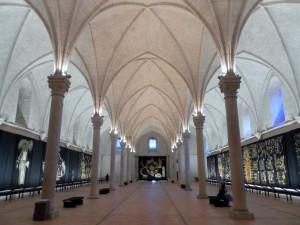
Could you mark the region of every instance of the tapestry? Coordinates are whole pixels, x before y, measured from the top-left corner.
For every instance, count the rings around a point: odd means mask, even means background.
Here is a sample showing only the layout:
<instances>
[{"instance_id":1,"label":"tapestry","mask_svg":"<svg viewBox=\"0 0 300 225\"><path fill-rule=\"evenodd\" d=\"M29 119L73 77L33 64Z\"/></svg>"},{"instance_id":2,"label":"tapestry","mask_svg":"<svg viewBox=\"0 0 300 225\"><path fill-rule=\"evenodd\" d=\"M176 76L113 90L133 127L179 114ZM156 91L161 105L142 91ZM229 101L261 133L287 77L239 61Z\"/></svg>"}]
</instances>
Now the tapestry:
<instances>
[{"instance_id":1,"label":"tapestry","mask_svg":"<svg viewBox=\"0 0 300 225\"><path fill-rule=\"evenodd\" d=\"M216 179L217 175L216 177L216 166L215 168L216 162L216 157L214 156L210 156L212 157L208 157L207 160L208 177L208 178L212 179Z\"/></svg>"},{"instance_id":2,"label":"tapestry","mask_svg":"<svg viewBox=\"0 0 300 225\"><path fill-rule=\"evenodd\" d=\"M294 140L295 142L294 141L295 150L297 159L298 175L300 180L300 133L296 133L295 135L294 133Z\"/></svg>"},{"instance_id":3,"label":"tapestry","mask_svg":"<svg viewBox=\"0 0 300 225\"><path fill-rule=\"evenodd\" d=\"M148 180L157 180L166 179L166 157L164 156L154 156L150 157L144 156L140 156L139 159L139 179Z\"/></svg>"},{"instance_id":4,"label":"tapestry","mask_svg":"<svg viewBox=\"0 0 300 225\"><path fill-rule=\"evenodd\" d=\"M30 167L31 162L29 155L32 150L33 146L33 141L31 140L21 139L19 143L18 144L18 155L15 163L16 163L17 174L18 176L18 183L17 181L18 186L24 185L25 183L25 178L27 174Z\"/></svg>"}]
</instances>

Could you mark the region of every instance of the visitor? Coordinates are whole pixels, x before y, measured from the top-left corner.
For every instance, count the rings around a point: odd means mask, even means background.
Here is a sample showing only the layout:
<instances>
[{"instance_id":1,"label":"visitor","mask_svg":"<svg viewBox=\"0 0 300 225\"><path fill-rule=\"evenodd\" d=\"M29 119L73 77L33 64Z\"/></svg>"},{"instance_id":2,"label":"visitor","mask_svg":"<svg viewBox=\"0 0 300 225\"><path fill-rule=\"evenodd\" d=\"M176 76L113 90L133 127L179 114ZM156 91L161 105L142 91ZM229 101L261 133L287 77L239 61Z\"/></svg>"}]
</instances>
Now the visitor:
<instances>
[{"instance_id":1,"label":"visitor","mask_svg":"<svg viewBox=\"0 0 300 225\"><path fill-rule=\"evenodd\" d=\"M231 195L227 193L227 189L224 183L221 186L221 187L217 196L218 199L223 201L226 203L224 204L228 204L231 201L233 201L233 199Z\"/></svg>"}]
</instances>

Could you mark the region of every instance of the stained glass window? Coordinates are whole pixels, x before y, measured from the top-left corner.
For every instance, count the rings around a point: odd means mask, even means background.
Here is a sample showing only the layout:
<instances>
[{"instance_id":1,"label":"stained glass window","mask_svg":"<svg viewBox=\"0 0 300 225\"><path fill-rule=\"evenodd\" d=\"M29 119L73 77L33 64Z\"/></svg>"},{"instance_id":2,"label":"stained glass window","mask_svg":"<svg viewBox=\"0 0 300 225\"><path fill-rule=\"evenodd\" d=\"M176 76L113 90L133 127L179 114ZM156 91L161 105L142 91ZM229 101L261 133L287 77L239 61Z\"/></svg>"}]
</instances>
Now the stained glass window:
<instances>
[{"instance_id":1,"label":"stained glass window","mask_svg":"<svg viewBox=\"0 0 300 225\"><path fill-rule=\"evenodd\" d=\"M285 123L285 117L283 101L282 93L281 88L281 84L278 78L275 77L271 80L269 88L270 92L270 106L271 114L273 125L273 127L276 127Z\"/></svg>"},{"instance_id":2,"label":"stained glass window","mask_svg":"<svg viewBox=\"0 0 300 225\"><path fill-rule=\"evenodd\" d=\"M121 149L121 143L120 145L121 141L121 138L118 138L116 142L116 149L119 150Z\"/></svg>"},{"instance_id":3,"label":"stained glass window","mask_svg":"<svg viewBox=\"0 0 300 225\"><path fill-rule=\"evenodd\" d=\"M248 112L247 111L243 118L243 134L244 138L248 138L251 137L251 124L250 117Z\"/></svg>"},{"instance_id":4,"label":"stained glass window","mask_svg":"<svg viewBox=\"0 0 300 225\"><path fill-rule=\"evenodd\" d=\"M157 142L155 138L150 138L149 141L148 146L149 150L156 150L157 148Z\"/></svg>"}]
</instances>

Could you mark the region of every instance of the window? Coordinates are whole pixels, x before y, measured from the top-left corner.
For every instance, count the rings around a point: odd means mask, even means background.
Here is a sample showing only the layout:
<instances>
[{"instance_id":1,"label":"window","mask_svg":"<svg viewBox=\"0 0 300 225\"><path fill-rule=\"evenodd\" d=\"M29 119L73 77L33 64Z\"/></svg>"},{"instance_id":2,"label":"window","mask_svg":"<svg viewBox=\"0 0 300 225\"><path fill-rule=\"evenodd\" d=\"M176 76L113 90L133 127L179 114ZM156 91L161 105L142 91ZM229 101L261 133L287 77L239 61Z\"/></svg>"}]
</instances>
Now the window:
<instances>
[{"instance_id":1,"label":"window","mask_svg":"<svg viewBox=\"0 0 300 225\"><path fill-rule=\"evenodd\" d=\"M273 127L276 127L281 125L285 123L285 117L283 101L282 93L281 88L281 84L278 78L274 77L270 82L269 90L270 92L270 105L271 115L272 119Z\"/></svg>"},{"instance_id":2,"label":"window","mask_svg":"<svg viewBox=\"0 0 300 225\"><path fill-rule=\"evenodd\" d=\"M156 150L157 148L157 142L155 138L150 138L148 144L149 151L150 150Z\"/></svg>"},{"instance_id":3,"label":"window","mask_svg":"<svg viewBox=\"0 0 300 225\"><path fill-rule=\"evenodd\" d=\"M118 138L116 142L116 150L120 150L121 148L121 143L120 145L121 141L121 138Z\"/></svg>"},{"instance_id":4,"label":"window","mask_svg":"<svg viewBox=\"0 0 300 225\"><path fill-rule=\"evenodd\" d=\"M243 117L243 134L244 138L250 138L251 136L251 124L250 117L248 111L246 111L244 116Z\"/></svg>"},{"instance_id":5,"label":"window","mask_svg":"<svg viewBox=\"0 0 300 225\"><path fill-rule=\"evenodd\" d=\"M25 79L22 80L21 83L19 91L18 101L16 117L16 124L17 124L24 127L28 127L30 113L30 109L32 97L32 91L33 89L31 84L29 80L25 78Z\"/></svg>"}]
</instances>

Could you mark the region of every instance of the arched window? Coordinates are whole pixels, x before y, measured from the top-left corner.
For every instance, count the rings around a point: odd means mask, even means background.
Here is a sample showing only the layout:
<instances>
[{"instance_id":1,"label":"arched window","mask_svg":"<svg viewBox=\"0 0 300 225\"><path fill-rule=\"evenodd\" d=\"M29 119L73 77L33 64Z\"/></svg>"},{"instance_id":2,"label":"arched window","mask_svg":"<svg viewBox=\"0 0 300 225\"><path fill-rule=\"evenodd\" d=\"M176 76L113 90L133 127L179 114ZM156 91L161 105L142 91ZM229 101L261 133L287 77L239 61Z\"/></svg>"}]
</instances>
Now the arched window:
<instances>
[{"instance_id":1,"label":"arched window","mask_svg":"<svg viewBox=\"0 0 300 225\"><path fill-rule=\"evenodd\" d=\"M283 100L281 88L281 84L278 78L276 77L274 77L270 82L269 88L270 96L270 108L273 126L274 127L276 127L285 123L285 117Z\"/></svg>"},{"instance_id":2,"label":"arched window","mask_svg":"<svg viewBox=\"0 0 300 225\"><path fill-rule=\"evenodd\" d=\"M150 138L148 142L148 146L149 150L156 150L157 148L157 142L155 138Z\"/></svg>"},{"instance_id":3,"label":"arched window","mask_svg":"<svg viewBox=\"0 0 300 225\"><path fill-rule=\"evenodd\" d=\"M31 84L29 80L25 78L25 79L22 80L21 83L19 91L18 101L16 117L16 124L20 125L24 127L28 127L29 117L30 113L30 109L32 96L32 91L33 89Z\"/></svg>"},{"instance_id":4,"label":"arched window","mask_svg":"<svg viewBox=\"0 0 300 225\"><path fill-rule=\"evenodd\" d=\"M251 123L250 116L248 110L246 110L243 116L243 137L245 138L247 138L251 137Z\"/></svg>"},{"instance_id":5,"label":"arched window","mask_svg":"<svg viewBox=\"0 0 300 225\"><path fill-rule=\"evenodd\" d=\"M117 138L116 145L116 150L120 150L121 148L121 138Z\"/></svg>"},{"instance_id":6,"label":"arched window","mask_svg":"<svg viewBox=\"0 0 300 225\"><path fill-rule=\"evenodd\" d=\"M210 150L209 144L206 138L205 139L205 153L208 154Z\"/></svg>"}]
</instances>

